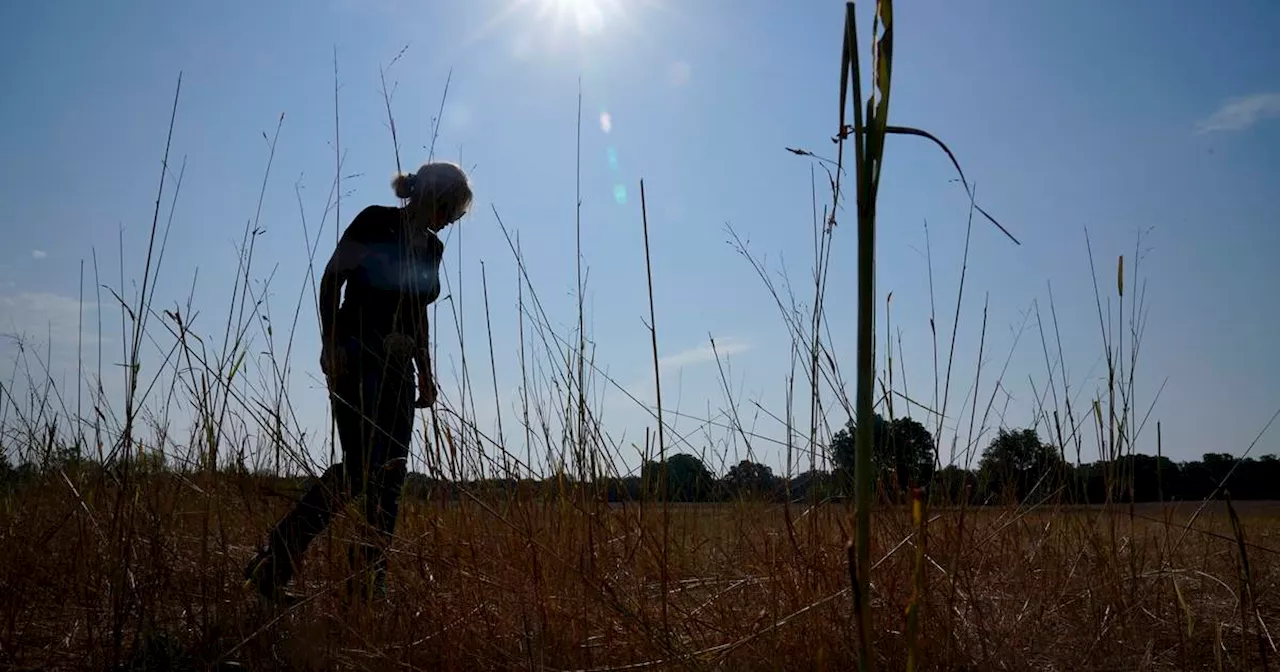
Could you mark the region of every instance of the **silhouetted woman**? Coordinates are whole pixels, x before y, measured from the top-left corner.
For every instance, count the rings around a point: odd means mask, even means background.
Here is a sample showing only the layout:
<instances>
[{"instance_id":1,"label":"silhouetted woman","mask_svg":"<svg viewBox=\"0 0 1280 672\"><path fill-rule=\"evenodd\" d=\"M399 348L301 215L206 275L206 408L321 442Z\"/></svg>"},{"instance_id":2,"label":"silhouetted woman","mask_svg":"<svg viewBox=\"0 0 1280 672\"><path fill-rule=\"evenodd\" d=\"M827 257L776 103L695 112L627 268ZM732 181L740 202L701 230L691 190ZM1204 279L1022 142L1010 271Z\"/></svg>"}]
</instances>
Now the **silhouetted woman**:
<instances>
[{"instance_id":1,"label":"silhouetted woman","mask_svg":"<svg viewBox=\"0 0 1280 672\"><path fill-rule=\"evenodd\" d=\"M433 405L437 394L428 351L429 328L426 309L440 294L439 268L444 245L435 234L467 213L473 196L467 175L452 163L427 163L414 174L400 174L392 181L396 196L407 201L404 207L369 206L357 215L344 232L324 271L319 293L322 345L321 366L326 377L342 452L342 462L332 465L270 533L267 544L247 566L245 573L248 583L267 599L290 598L284 589L299 565L300 555L349 499L363 494L365 519L377 532L377 542L351 545L351 558L367 581L360 581L363 595L385 593L386 549L392 540L412 432L414 409ZM339 308L338 297L345 284L345 295ZM416 396L413 373L417 369Z\"/></svg>"}]
</instances>

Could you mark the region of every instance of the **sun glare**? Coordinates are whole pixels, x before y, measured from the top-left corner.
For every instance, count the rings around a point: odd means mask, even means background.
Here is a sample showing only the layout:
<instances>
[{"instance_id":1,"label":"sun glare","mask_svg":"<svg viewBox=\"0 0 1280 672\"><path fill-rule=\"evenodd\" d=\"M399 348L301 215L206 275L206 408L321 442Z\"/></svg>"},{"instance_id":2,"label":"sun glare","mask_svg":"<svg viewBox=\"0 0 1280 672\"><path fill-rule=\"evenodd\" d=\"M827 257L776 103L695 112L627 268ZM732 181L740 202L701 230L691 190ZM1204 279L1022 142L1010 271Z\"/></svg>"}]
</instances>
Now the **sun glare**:
<instances>
[{"instance_id":1,"label":"sun glare","mask_svg":"<svg viewBox=\"0 0 1280 672\"><path fill-rule=\"evenodd\" d=\"M662 5L662 0L505 0L500 3L501 9L464 40L467 45L490 35L502 25L516 26L511 47L513 54L522 59L534 50L560 51L567 48L581 47L605 34L616 38L618 31L640 34L639 26L634 24L633 10L639 7L654 7Z\"/></svg>"},{"instance_id":2,"label":"sun glare","mask_svg":"<svg viewBox=\"0 0 1280 672\"><path fill-rule=\"evenodd\" d=\"M602 6L607 0L538 0L540 5L538 13L540 17L551 17L557 30L567 25L572 25L580 35L584 36L597 34L605 28L605 13Z\"/></svg>"}]
</instances>

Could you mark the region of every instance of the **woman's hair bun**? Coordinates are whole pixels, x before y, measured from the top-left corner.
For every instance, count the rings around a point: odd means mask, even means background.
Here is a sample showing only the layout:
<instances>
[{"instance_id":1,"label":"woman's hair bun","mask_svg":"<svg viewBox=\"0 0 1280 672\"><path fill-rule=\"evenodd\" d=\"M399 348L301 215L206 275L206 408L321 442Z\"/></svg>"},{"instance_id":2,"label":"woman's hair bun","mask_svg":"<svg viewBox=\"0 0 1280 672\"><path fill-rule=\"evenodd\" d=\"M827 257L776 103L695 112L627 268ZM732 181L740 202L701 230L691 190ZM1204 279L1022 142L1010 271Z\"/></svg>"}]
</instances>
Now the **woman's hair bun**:
<instances>
[{"instance_id":1,"label":"woman's hair bun","mask_svg":"<svg viewBox=\"0 0 1280 672\"><path fill-rule=\"evenodd\" d=\"M411 198L416 190L416 175L404 173L400 173L393 178L392 185L396 197L403 199L407 199Z\"/></svg>"}]
</instances>

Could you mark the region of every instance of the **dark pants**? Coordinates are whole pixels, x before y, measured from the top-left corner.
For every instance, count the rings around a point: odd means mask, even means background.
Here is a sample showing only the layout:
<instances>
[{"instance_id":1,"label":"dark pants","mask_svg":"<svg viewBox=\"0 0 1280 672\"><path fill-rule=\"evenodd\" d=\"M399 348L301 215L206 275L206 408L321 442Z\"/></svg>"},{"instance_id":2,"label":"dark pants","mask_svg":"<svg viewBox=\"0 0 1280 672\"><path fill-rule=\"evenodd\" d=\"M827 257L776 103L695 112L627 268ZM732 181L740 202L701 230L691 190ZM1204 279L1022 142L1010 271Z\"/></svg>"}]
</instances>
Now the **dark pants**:
<instances>
[{"instance_id":1,"label":"dark pants","mask_svg":"<svg viewBox=\"0 0 1280 672\"><path fill-rule=\"evenodd\" d=\"M390 544L396 522L399 499L406 475L406 464L412 432L416 388L411 360L384 356L380 342L373 348L348 338L341 346L346 349L346 363L330 394L343 460L330 466L270 533L270 550L277 560L277 580L281 585L289 580L308 544L327 527L335 513L355 498L364 496L363 517L378 535L374 543L353 544L350 550L352 561L375 570L378 582L385 575L386 549Z\"/></svg>"}]
</instances>

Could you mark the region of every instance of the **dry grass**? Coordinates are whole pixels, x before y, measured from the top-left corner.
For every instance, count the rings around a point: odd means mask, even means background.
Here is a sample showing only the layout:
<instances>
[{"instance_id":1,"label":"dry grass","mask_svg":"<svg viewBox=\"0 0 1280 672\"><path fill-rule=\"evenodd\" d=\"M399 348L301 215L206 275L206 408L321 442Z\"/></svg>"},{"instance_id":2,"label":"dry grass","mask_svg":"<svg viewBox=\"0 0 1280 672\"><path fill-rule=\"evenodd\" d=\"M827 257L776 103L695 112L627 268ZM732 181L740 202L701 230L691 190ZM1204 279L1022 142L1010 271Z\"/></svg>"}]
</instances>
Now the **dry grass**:
<instances>
[{"instance_id":1,"label":"dry grass","mask_svg":"<svg viewBox=\"0 0 1280 672\"><path fill-rule=\"evenodd\" d=\"M10 383L0 387L0 452L40 467L22 485L0 490L0 661L7 669L367 669L478 670L501 669L852 669L867 650L876 669L905 669L910 651L919 670L1258 670L1271 665L1280 618L1279 504L1238 505L1239 527L1218 504L1092 508L1058 506L1049 487L1035 493L1040 505L950 508L929 512L926 539L919 538L906 508L869 509L868 544L852 549L856 515L849 504L610 504L585 496L491 498L462 491L461 499L405 500L390 565L391 597L366 608L344 600L345 539L360 532L354 517L343 517L312 546L298 580L304 602L273 614L242 588L240 572L268 529L299 496L295 483L249 473L316 473L315 442L296 419L287 389L300 368L293 347L303 305L316 297L305 282L293 306L279 310L253 264L258 222L246 223L227 319L207 327L194 305L153 306L170 221L161 226L161 197L178 200L180 169L168 195L161 181L139 288L126 297L123 267L114 297L130 337L119 362L98 354L96 377L77 361L77 376L90 395L53 388L47 363L24 353ZM493 208L519 273L521 427L525 460L511 453L502 432L477 427L468 367L424 422L426 469L433 477L461 481L482 476L592 480L621 476L624 447L608 437L593 401L613 380L596 368L581 308L585 282L579 274L577 332L561 335L540 301L518 246ZM1069 455L1087 445L1109 459L1132 455L1151 409L1137 407L1133 384L1145 314L1145 291L1124 293L1124 266L1120 260L1115 303L1095 290L1107 372L1105 389L1083 395L1069 384L1051 295L1049 326L1038 324L1048 373L1033 422ZM832 219L844 200L835 170L831 209L814 215L814 287L809 307L733 239L763 281L793 340L785 410L765 411L785 427L785 466L822 467L833 430L855 414L825 318ZM935 330L930 424L937 442L968 462L991 427L995 397L1005 375L984 373L986 312L969 401L949 407L964 286L962 270L949 343ZM892 366L908 357L887 338L885 352L869 358L875 301L865 301L857 417L910 396ZM342 161L335 82L335 178L318 226L299 203L306 254L314 263L330 216L340 218ZM932 135L886 123L887 101L863 129L859 112L840 137L875 136L876 163L887 135ZM634 400L658 421L645 440L644 460L690 447L646 401ZM437 334L453 322L463 351L461 283L431 318ZM726 386L720 428L751 443L739 413L749 407ZM866 572L870 642L859 643L852 578ZM909 647L905 613L914 593L920 595L917 645ZM123 373L123 400L106 398L104 370ZM657 391L658 330L651 291L649 319ZM857 169L858 191L874 199L873 175ZM933 258L929 251L930 325L943 324L933 308ZM384 70L381 80L394 143L399 148ZM1108 492L1120 493L1121 475L1109 476ZM93 284L105 289L94 253ZM1136 288L1140 255L1128 265ZM861 225L875 218L860 202ZM854 110L863 100L855 77Z\"/></svg>"},{"instance_id":2,"label":"dry grass","mask_svg":"<svg viewBox=\"0 0 1280 672\"><path fill-rule=\"evenodd\" d=\"M266 528L290 501L270 496L254 476L193 482L169 474L140 479L128 492L91 486L76 494L54 479L4 498L0 562L6 616L0 632L0 662L13 669L101 669L122 663L142 670L241 666L250 669L624 669L849 669L855 658L845 544L850 512L842 505L791 508L792 526L781 505L757 503L671 506L666 595L661 594L661 518L654 507L562 500L407 502L390 568L392 593L387 603L365 609L347 604L340 587L348 571L343 542L355 528L345 520L315 543L298 582L308 599L283 614L271 614L240 587L239 572ZM1223 669L1261 669L1256 647L1241 645L1237 558L1225 511L1206 510L1182 544L1177 542L1193 506L1125 509L968 510L962 530L957 509L930 516L920 656L923 669L1153 670L1216 669L1215 651L1222 648ZM872 599L877 667L900 670L906 661L902 618L910 591L914 539L905 509L874 513ZM1253 554L1258 613L1268 628L1280 623L1279 566L1272 551ZM1280 532L1280 504L1254 503L1242 508L1249 541L1264 546ZM1246 623L1250 643L1260 623ZM670 628L660 627L665 600Z\"/></svg>"}]
</instances>

